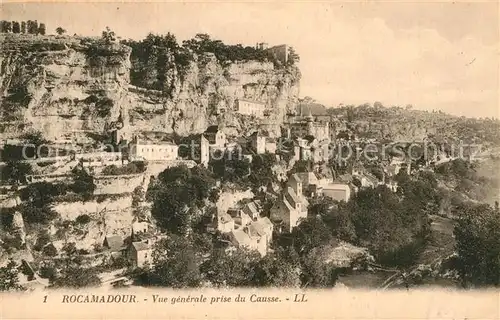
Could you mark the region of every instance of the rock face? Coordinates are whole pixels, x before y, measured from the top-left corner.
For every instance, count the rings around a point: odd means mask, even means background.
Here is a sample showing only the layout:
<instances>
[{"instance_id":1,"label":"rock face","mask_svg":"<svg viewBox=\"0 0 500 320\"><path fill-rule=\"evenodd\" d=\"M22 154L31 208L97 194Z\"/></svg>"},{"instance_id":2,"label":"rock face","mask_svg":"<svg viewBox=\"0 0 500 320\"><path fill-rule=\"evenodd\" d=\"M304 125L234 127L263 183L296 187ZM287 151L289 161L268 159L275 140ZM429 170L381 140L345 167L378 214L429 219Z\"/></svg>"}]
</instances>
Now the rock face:
<instances>
[{"instance_id":1,"label":"rock face","mask_svg":"<svg viewBox=\"0 0 500 320\"><path fill-rule=\"evenodd\" d=\"M248 61L221 65L212 53L196 57L186 66L180 67L171 61L165 75L167 86L163 91L150 90L130 85L130 48L121 44L104 44L95 39L72 37L35 36L6 34L0 36L0 88L2 96L2 107L0 113L0 131L3 138L13 138L30 129L41 131L46 139L76 139L80 142L85 141L105 140L121 118L125 136L141 131L153 131L174 132L182 136L203 131L207 126L217 123L242 133L255 127L259 121L244 118L234 112L235 99L242 98L265 103L271 115L262 121L273 126L279 125L288 109L292 108L298 100L300 72L295 66L276 69L272 63ZM217 112L221 108L225 109L224 113Z\"/></svg>"}]
</instances>

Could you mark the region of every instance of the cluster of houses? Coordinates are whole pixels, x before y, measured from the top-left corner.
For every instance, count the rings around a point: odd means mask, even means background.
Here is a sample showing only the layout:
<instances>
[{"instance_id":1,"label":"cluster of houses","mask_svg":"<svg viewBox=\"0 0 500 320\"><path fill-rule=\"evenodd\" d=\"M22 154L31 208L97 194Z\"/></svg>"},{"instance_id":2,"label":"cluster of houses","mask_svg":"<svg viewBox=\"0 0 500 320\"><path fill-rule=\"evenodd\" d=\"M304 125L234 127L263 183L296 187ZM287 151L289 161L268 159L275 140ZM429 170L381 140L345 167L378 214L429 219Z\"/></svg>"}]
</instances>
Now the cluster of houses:
<instances>
[{"instance_id":1,"label":"cluster of houses","mask_svg":"<svg viewBox=\"0 0 500 320\"><path fill-rule=\"evenodd\" d=\"M284 189L278 197L271 208L269 217L263 216L263 208L259 199L247 203L241 207L228 209L227 212L218 212L213 229L228 235L231 243L236 247L256 250L263 256L267 253L273 236L273 232L282 233L289 233L307 217L309 203L306 196L311 194L312 189L315 195L325 195L339 201L348 201L351 195L349 185L333 183L327 179L318 179L313 172L292 174L288 180Z\"/></svg>"},{"instance_id":2,"label":"cluster of houses","mask_svg":"<svg viewBox=\"0 0 500 320\"><path fill-rule=\"evenodd\" d=\"M111 254L111 258L125 258L133 268L141 268L150 265L153 261L153 247L155 243L164 237L161 233L156 232L149 221L136 219L132 224L130 238L125 239L125 238L119 235L109 235L105 237L103 245Z\"/></svg>"}]
</instances>

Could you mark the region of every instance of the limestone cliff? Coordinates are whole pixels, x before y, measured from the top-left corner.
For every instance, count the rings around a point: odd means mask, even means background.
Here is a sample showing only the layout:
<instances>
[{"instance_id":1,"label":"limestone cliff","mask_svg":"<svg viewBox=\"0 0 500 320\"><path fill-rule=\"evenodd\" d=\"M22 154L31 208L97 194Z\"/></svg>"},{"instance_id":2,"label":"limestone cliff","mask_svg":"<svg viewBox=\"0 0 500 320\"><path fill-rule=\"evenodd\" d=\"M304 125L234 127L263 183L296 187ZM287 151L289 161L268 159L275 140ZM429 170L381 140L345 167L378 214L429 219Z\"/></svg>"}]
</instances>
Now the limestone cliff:
<instances>
[{"instance_id":1,"label":"limestone cliff","mask_svg":"<svg viewBox=\"0 0 500 320\"><path fill-rule=\"evenodd\" d=\"M96 39L69 37L15 35L7 34L0 37L0 88L2 95L2 107L0 113L0 132L3 138L16 137L28 129L40 130L47 139L77 138L81 142L87 140L104 140L116 125L119 118L123 119L125 132L129 134L139 131L154 131L175 132L181 135L202 132L208 125L219 123L240 133L252 129L257 122L234 113L234 101L239 97L266 103L271 115L261 122L278 124L282 121L284 113L296 103L299 92L300 71L295 66L276 68L272 63L251 61L220 64L214 55L209 53L194 57L187 65L180 67L170 60L165 75L167 87L162 91L150 90L130 85L130 48L121 44L105 44ZM222 107L223 113L218 112Z\"/></svg>"}]
</instances>

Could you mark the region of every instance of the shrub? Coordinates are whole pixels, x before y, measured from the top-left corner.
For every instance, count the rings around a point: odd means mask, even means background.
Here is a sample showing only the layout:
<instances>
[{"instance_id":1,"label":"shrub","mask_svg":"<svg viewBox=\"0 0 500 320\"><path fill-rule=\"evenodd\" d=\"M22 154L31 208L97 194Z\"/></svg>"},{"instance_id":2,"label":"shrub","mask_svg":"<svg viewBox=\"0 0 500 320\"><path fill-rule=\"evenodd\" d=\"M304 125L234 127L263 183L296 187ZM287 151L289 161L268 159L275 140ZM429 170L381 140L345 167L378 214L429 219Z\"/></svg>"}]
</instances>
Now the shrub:
<instances>
[{"instance_id":1,"label":"shrub","mask_svg":"<svg viewBox=\"0 0 500 320\"><path fill-rule=\"evenodd\" d=\"M33 248L34 250L39 251L47 245L50 241L50 236L46 230L42 230L38 235L38 237L35 245Z\"/></svg>"},{"instance_id":2,"label":"shrub","mask_svg":"<svg viewBox=\"0 0 500 320\"><path fill-rule=\"evenodd\" d=\"M47 257L52 257L57 256L58 252L54 245L53 244L49 244L44 247L42 251L44 255L49 256Z\"/></svg>"},{"instance_id":3,"label":"shrub","mask_svg":"<svg viewBox=\"0 0 500 320\"><path fill-rule=\"evenodd\" d=\"M55 278L57 274L57 270L52 266L43 265L40 269L39 274L41 278L47 279L51 280Z\"/></svg>"},{"instance_id":4,"label":"shrub","mask_svg":"<svg viewBox=\"0 0 500 320\"><path fill-rule=\"evenodd\" d=\"M77 223L82 224L86 224L90 222L91 220L90 216L86 214L81 214L83 215L79 215L75 220Z\"/></svg>"}]
</instances>

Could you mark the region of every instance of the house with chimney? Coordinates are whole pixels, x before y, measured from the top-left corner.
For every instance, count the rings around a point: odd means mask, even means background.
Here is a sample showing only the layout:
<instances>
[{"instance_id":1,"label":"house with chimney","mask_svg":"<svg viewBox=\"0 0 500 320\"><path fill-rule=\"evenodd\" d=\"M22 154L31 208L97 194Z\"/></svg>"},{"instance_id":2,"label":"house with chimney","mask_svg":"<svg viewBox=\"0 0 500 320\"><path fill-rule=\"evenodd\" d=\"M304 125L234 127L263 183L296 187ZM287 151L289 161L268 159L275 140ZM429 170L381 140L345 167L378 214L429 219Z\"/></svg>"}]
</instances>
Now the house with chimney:
<instances>
[{"instance_id":1,"label":"house with chimney","mask_svg":"<svg viewBox=\"0 0 500 320\"><path fill-rule=\"evenodd\" d=\"M296 173L290 176L287 182L287 186L279 198L271 209L271 220L279 226L279 230L283 232L289 232L300 223L301 219L305 219L307 216L307 211L309 203L303 194L303 185L301 179Z\"/></svg>"}]
</instances>

